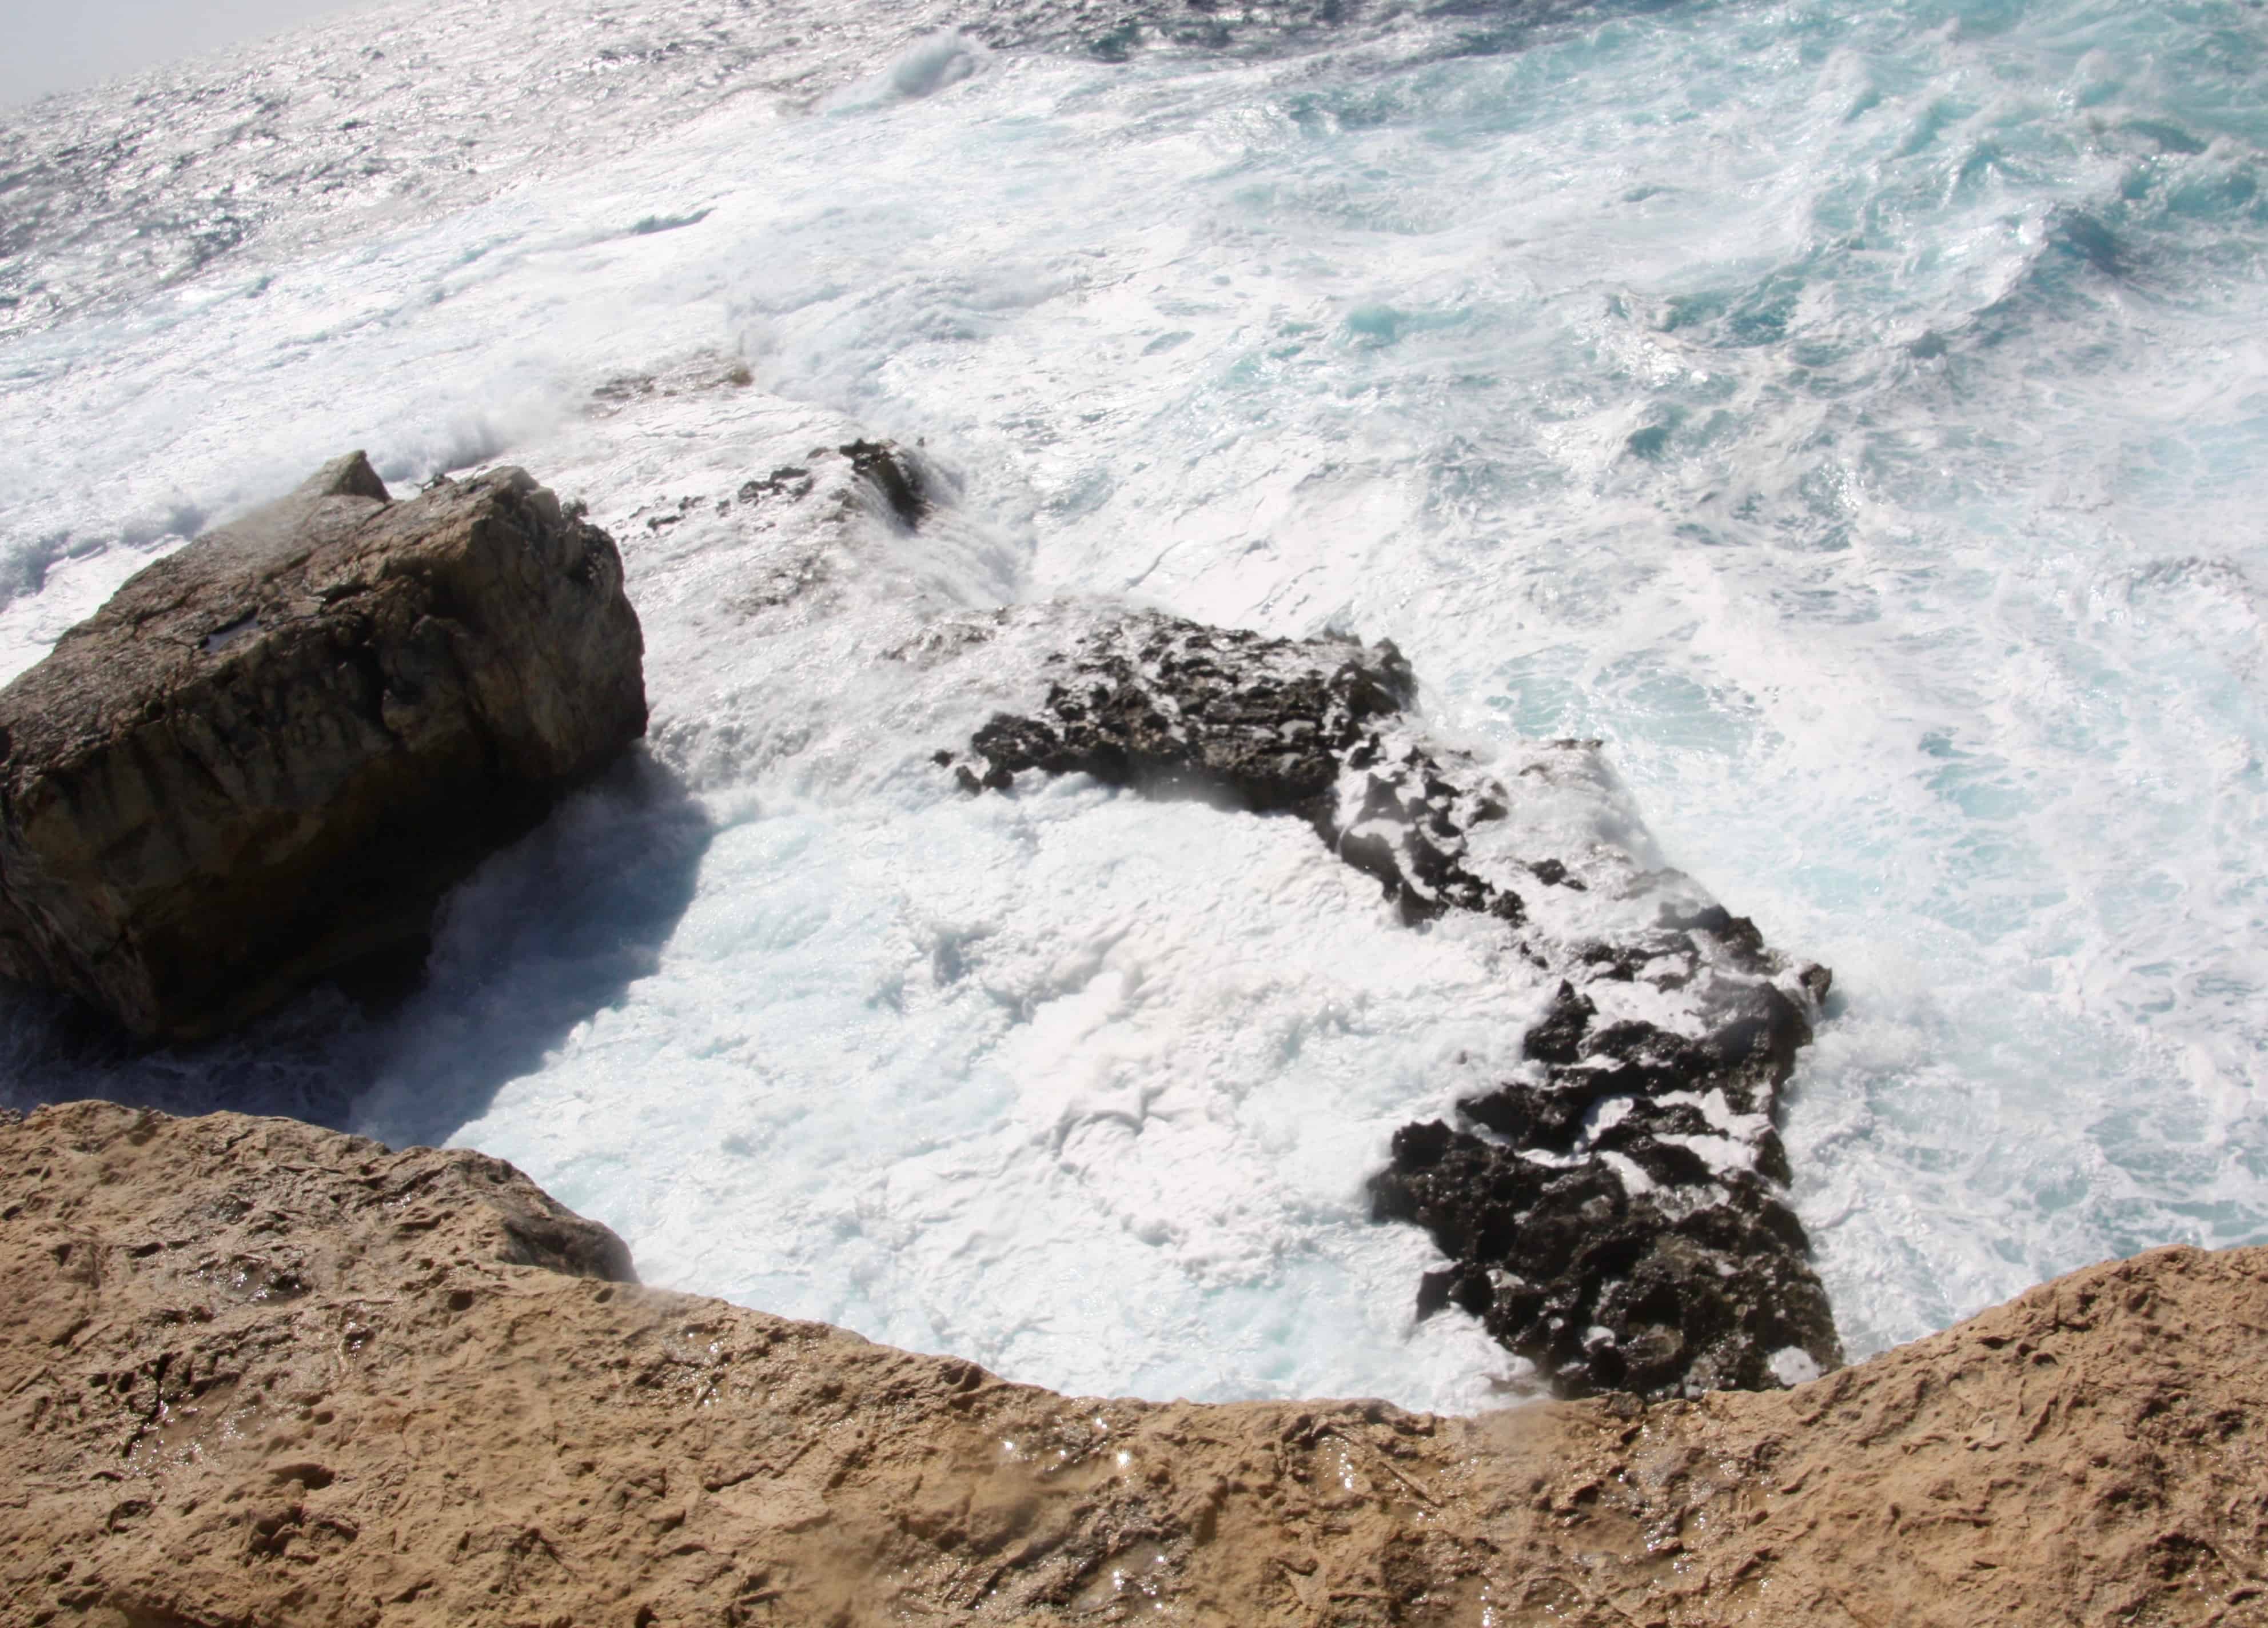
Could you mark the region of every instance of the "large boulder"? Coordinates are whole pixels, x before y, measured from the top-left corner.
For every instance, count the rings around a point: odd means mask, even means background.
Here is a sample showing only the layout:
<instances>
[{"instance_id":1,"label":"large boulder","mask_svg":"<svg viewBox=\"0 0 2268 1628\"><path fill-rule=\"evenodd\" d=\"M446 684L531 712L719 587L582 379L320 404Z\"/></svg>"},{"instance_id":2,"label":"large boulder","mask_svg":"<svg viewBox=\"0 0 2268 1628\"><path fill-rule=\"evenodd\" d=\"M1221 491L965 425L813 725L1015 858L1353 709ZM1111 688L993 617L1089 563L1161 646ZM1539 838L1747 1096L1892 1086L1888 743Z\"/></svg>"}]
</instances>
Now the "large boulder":
<instances>
[{"instance_id":1,"label":"large boulder","mask_svg":"<svg viewBox=\"0 0 2268 1628\"><path fill-rule=\"evenodd\" d=\"M77 994L146 1038L196 1038L239 1022L316 977L420 939L442 895L489 852L531 828L562 793L591 777L645 730L642 638L615 544L519 469L502 469L395 504L359 452L333 461L293 493L196 541L139 573L0 696L0 972Z\"/></svg>"}]
</instances>

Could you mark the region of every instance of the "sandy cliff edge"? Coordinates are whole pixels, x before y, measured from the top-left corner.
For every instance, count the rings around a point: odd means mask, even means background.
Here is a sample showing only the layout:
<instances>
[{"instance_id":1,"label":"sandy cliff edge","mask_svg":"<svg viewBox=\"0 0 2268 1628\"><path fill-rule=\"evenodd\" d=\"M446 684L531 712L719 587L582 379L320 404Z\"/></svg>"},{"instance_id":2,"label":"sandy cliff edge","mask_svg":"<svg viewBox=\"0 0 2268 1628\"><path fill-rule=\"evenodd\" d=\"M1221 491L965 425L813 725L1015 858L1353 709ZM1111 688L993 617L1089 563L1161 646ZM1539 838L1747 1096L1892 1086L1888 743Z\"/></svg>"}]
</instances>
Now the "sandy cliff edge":
<instances>
[{"instance_id":1,"label":"sandy cliff edge","mask_svg":"<svg viewBox=\"0 0 2268 1628\"><path fill-rule=\"evenodd\" d=\"M837 1330L634 1285L619 1240L552 1202L511 1167L469 1152L388 1149L291 1121L221 1115L189 1120L85 1101L0 1126L0 1623L125 1624L1107 1623L1144 1616L1197 1624L2268 1624L2268 1249L2169 1249L2069 1274L1952 1330L1793 1390L1645 1405L1617 1398L1441 1419L1363 1401L1206 1405L1074 1399L998 1381L968 1361L891 1351Z\"/></svg>"}]
</instances>

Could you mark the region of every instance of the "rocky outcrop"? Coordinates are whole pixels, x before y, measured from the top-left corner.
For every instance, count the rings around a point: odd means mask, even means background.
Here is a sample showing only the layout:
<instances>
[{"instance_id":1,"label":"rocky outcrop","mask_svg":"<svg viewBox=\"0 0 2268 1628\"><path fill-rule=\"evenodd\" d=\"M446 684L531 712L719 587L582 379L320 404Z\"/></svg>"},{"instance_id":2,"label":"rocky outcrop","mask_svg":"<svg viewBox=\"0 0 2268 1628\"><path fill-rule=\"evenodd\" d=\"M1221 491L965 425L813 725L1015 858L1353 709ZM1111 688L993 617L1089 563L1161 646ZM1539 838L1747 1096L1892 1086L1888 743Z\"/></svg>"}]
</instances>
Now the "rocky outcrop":
<instances>
[{"instance_id":1,"label":"rocky outcrop","mask_svg":"<svg viewBox=\"0 0 2268 1628\"><path fill-rule=\"evenodd\" d=\"M1372 1190L1377 1216L1425 1226L1453 1263L1426 1277L1417 1294L1421 1315L1459 1305L1565 1395L1774 1387L1815 1374L1842 1360L1831 1315L1782 1186L1790 1175L1775 1124L1778 1095L1830 983L1825 969L1790 961L1680 873L1644 866L1630 840L1595 817L1610 801L1594 741L1540 742L1509 778L1427 737L1408 716L1415 676L1396 648L1338 637L1285 641L1145 613L1108 622L1057 658L1043 703L1027 714L996 714L968 743L980 763L954 766L964 790L1011 789L1018 774L1082 772L1160 796L1202 796L1303 820L1345 861L1373 877L1409 923L1467 911L1499 921L1553 997L1526 1040L1526 1072L1459 1101L1459 1125L1436 1120L1403 1127Z\"/></svg>"},{"instance_id":2,"label":"rocky outcrop","mask_svg":"<svg viewBox=\"0 0 2268 1628\"><path fill-rule=\"evenodd\" d=\"M144 1037L196 1037L240 1020L317 976L420 938L442 893L492 849L529 829L562 792L593 776L645 728L641 637L614 543L516 468L436 486L397 505L358 453L330 464L295 492L148 566L0 697L0 972L79 995Z\"/></svg>"},{"instance_id":3,"label":"rocky outcrop","mask_svg":"<svg viewBox=\"0 0 2268 1628\"><path fill-rule=\"evenodd\" d=\"M843 1624L947 1620L1062 1625L1170 1616L1204 1628L1496 1623L1668 1627L2258 1622L2268 1598L2268 1250L2169 1250L2073 1274L1948 1332L1789 1391L1643 1403L1628 1396L1444 1419L1361 1401L1201 1405L1069 1398L820 1326L634 1285L613 1235L559 1209L508 1167L471 1153L388 1150L293 1122L225 1115L191 1121L81 1102L0 1127L0 1624Z\"/></svg>"}]
</instances>

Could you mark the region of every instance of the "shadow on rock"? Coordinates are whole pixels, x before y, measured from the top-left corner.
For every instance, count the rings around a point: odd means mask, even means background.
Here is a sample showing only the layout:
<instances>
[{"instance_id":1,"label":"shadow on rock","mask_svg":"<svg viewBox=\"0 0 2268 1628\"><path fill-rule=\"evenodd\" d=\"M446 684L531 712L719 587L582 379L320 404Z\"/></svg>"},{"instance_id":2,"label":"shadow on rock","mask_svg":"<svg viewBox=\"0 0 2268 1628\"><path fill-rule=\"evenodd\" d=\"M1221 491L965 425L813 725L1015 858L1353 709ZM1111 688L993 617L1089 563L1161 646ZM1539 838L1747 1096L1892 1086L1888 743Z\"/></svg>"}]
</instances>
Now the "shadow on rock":
<instances>
[{"instance_id":1,"label":"shadow on rock","mask_svg":"<svg viewBox=\"0 0 2268 1628\"><path fill-rule=\"evenodd\" d=\"M713 825L681 781L637 748L594 784L567 799L530 835L491 857L444 900L421 974L389 980L381 974L320 986L240 1032L209 1043L144 1049L75 1001L13 985L0 993L0 1105L18 1109L92 1096L190 1116L219 1109L285 1116L379 1136L394 1145L438 1144L485 1111L501 1086L534 1070L582 1023L622 1001L632 984L650 973L691 902Z\"/></svg>"}]
</instances>

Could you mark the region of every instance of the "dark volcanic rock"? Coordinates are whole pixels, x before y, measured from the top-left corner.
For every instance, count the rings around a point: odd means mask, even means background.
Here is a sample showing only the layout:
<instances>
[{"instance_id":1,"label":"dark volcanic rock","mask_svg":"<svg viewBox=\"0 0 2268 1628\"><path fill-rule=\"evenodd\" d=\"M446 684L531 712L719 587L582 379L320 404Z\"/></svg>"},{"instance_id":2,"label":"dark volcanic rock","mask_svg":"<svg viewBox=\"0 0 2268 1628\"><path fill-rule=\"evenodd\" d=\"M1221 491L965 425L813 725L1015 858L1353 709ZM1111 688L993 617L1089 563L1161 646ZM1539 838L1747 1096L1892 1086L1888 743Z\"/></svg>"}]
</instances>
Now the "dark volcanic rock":
<instances>
[{"instance_id":1,"label":"dark volcanic rock","mask_svg":"<svg viewBox=\"0 0 2268 1628\"><path fill-rule=\"evenodd\" d=\"M1551 994L1526 1036L1520 1072L1458 1101L1459 1126L1438 1120L1404 1126L1371 1188L1376 1216L1425 1226L1453 1263L1420 1283L1418 1315L1461 1306L1565 1393L1773 1387L1840 1364L1841 1352L1800 1226L1780 1190L1789 1174L1775 1123L1778 1095L1829 984L1824 969L1789 961L1681 874L1641 865L1593 740L1537 742L1519 773L1504 778L1426 738L1406 715L1415 679L1395 646L1330 637L1295 642L1137 614L1101 626L1059 658L1043 704L1027 714L996 714L969 741L983 765L954 769L965 790L1012 789L1017 774L1080 772L1160 795L1203 797L1303 820L1346 862L1373 877L1409 923L1466 910L1499 920Z\"/></svg>"},{"instance_id":2,"label":"dark volcanic rock","mask_svg":"<svg viewBox=\"0 0 2268 1628\"><path fill-rule=\"evenodd\" d=\"M1410 667L1389 641L1368 647L1349 637L1294 642L1153 616L1132 616L1094 637L1072 662L1072 677L1051 686L1043 711L1030 717L995 716L970 741L991 766L983 784L1003 788L1018 771L1079 772L1157 794L1224 797L1248 811L1292 814L1306 821L1351 864L1374 877L1411 921L1458 907L1520 919L1521 897L1462 867L1463 829L1491 818L1490 791L1454 782L1446 765L1418 748L1391 751L1373 724L1399 714L1415 696Z\"/></svg>"},{"instance_id":3,"label":"dark volcanic rock","mask_svg":"<svg viewBox=\"0 0 2268 1628\"><path fill-rule=\"evenodd\" d=\"M836 449L880 496L894 521L909 531L918 525L931 507L919 467L903 448L892 442L857 439ZM782 471L776 471L773 478L777 483ZM789 472L800 476L803 470Z\"/></svg>"},{"instance_id":4,"label":"dark volcanic rock","mask_svg":"<svg viewBox=\"0 0 2268 1628\"><path fill-rule=\"evenodd\" d=\"M1825 1295L1808 1262L1808 1240L1775 1184L1788 1179L1785 1153L1770 1122L1775 1096L1811 1027L1801 1008L1770 982L1758 982L1706 1007L1715 1024L1696 1039L1650 1023L1624 1021L1581 1035L1580 997L1566 983L1528 1041L1531 1057L1550 1054L1543 1082L1511 1081L1458 1106L1478 1131L1454 1131L1438 1121L1396 1133L1388 1168L1373 1179L1374 1214L1424 1225L1456 1263L1424 1293L1472 1311L1502 1343L1532 1358L1572 1393L1608 1388L1655 1394L1692 1388L1764 1389L1837 1365L1840 1356Z\"/></svg>"},{"instance_id":5,"label":"dark volcanic rock","mask_svg":"<svg viewBox=\"0 0 2268 1628\"><path fill-rule=\"evenodd\" d=\"M614 543L516 468L501 470L394 505L359 453L333 462L292 495L207 535L142 571L0 696L0 971L79 994L143 1036L195 1037L242 1020L314 977L422 937L440 895L490 851L529 829L563 792L590 777L644 731L643 643Z\"/></svg>"}]
</instances>

